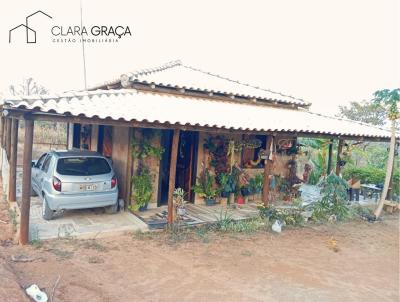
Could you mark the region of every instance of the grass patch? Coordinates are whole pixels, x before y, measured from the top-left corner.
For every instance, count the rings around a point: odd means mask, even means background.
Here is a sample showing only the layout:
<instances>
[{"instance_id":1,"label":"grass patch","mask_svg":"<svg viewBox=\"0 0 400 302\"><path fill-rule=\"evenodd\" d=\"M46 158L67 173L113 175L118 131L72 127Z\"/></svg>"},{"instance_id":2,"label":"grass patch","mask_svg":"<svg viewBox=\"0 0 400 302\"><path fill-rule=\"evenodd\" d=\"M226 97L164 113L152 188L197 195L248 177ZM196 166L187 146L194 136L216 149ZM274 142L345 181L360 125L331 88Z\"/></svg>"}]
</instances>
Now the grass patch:
<instances>
[{"instance_id":1,"label":"grass patch","mask_svg":"<svg viewBox=\"0 0 400 302\"><path fill-rule=\"evenodd\" d=\"M247 250L245 250L241 252L242 257L243 256L250 257L252 256L252 252Z\"/></svg>"},{"instance_id":2,"label":"grass patch","mask_svg":"<svg viewBox=\"0 0 400 302\"><path fill-rule=\"evenodd\" d=\"M51 248L47 250L47 251L55 255L58 259L63 260L69 259L73 257L74 253L74 252L57 248Z\"/></svg>"},{"instance_id":3,"label":"grass patch","mask_svg":"<svg viewBox=\"0 0 400 302\"><path fill-rule=\"evenodd\" d=\"M155 239L160 237L161 233L162 232L154 231L144 232L140 230L133 232L133 238L139 240L150 240Z\"/></svg>"},{"instance_id":4,"label":"grass patch","mask_svg":"<svg viewBox=\"0 0 400 302\"><path fill-rule=\"evenodd\" d=\"M81 247L85 249L89 249L94 250L101 252L106 252L107 250L107 248L94 239L91 239L83 241L78 245Z\"/></svg>"},{"instance_id":5,"label":"grass patch","mask_svg":"<svg viewBox=\"0 0 400 302\"><path fill-rule=\"evenodd\" d=\"M35 239L31 241L31 245L36 249L40 249L42 248L44 244L42 240L38 239Z\"/></svg>"},{"instance_id":6,"label":"grass patch","mask_svg":"<svg viewBox=\"0 0 400 302\"><path fill-rule=\"evenodd\" d=\"M8 211L10 219L12 224L13 232L16 232L17 230L17 213L15 209L13 209L9 208Z\"/></svg>"}]
</instances>

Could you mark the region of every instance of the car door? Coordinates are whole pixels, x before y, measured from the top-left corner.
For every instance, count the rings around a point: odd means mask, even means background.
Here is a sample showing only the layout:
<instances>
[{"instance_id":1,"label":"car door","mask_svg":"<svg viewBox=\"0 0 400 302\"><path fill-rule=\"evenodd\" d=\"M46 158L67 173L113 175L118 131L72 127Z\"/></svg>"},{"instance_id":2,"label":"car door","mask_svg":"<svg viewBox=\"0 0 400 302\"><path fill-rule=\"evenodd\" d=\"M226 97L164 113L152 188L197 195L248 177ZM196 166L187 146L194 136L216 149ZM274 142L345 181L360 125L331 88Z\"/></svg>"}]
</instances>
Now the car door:
<instances>
[{"instance_id":1,"label":"car door","mask_svg":"<svg viewBox=\"0 0 400 302\"><path fill-rule=\"evenodd\" d=\"M48 154L46 153L44 153L39 159L36 163L32 168L31 175L32 186L34 190L36 193L40 192L39 184L38 179L41 169L42 166Z\"/></svg>"},{"instance_id":2,"label":"car door","mask_svg":"<svg viewBox=\"0 0 400 302\"><path fill-rule=\"evenodd\" d=\"M42 192L44 183L46 180L48 172L52 157L51 155L48 155L45 159L43 163L37 173L37 183L39 191L40 192Z\"/></svg>"}]
</instances>

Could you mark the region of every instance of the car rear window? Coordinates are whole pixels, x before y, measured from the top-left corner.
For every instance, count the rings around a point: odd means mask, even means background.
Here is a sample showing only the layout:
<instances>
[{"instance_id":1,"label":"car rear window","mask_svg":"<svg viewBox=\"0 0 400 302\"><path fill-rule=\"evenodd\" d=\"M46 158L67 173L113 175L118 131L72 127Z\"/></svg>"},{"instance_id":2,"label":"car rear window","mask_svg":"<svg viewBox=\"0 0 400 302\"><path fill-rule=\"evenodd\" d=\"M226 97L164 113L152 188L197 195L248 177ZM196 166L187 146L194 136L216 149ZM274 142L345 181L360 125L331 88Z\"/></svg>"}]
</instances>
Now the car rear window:
<instances>
[{"instance_id":1,"label":"car rear window","mask_svg":"<svg viewBox=\"0 0 400 302\"><path fill-rule=\"evenodd\" d=\"M98 157L71 157L67 158L62 158L58 160L56 172L62 175L79 176L84 176L95 175L106 174L111 172L111 168L106 159Z\"/></svg>"}]
</instances>

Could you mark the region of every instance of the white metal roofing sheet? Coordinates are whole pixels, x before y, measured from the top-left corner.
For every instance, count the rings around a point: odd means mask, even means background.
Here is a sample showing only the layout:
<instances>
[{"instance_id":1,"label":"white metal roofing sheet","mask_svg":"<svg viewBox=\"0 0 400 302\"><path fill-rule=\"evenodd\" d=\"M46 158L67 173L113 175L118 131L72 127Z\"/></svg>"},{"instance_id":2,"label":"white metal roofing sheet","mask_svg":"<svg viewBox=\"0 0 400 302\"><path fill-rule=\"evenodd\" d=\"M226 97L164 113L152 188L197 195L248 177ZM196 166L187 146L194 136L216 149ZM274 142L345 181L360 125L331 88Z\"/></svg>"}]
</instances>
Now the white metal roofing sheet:
<instances>
[{"instance_id":1,"label":"white metal roofing sheet","mask_svg":"<svg viewBox=\"0 0 400 302\"><path fill-rule=\"evenodd\" d=\"M24 108L61 114L70 114L74 116L98 117L102 119L110 118L114 120L140 121L222 128L240 130L318 133L322 134L364 137L390 137L390 132L384 129L358 122L325 116L302 109L287 109L265 105L244 104L233 101L222 101L165 94L158 94L139 92L133 89L124 89L120 90L112 90L66 93L61 95L47 96L14 97L3 100L4 108Z\"/></svg>"},{"instance_id":2,"label":"white metal roofing sheet","mask_svg":"<svg viewBox=\"0 0 400 302\"><path fill-rule=\"evenodd\" d=\"M153 83L159 85L175 88L179 88L190 89L205 92L222 93L222 94L261 99L305 106L311 105L301 99L263 88L233 80L223 76L201 70L184 64L180 60L170 62L158 67L140 70L123 75L128 77L131 82ZM112 82L121 81L118 79Z\"/></svg>"}]
</instances>

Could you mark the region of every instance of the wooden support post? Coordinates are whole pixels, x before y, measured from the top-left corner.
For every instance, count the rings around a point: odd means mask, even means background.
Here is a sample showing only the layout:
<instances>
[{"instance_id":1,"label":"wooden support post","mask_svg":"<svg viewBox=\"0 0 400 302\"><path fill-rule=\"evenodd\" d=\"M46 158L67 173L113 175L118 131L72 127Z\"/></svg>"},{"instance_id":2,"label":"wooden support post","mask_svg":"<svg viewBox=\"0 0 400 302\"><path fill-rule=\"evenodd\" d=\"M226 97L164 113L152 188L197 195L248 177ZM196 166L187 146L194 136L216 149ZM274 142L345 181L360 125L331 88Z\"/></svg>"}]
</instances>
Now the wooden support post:
<instances>
[{"instance_id":1,"label":"wooden support post","mask_svg":"<svg viewBox=\"0 0 400 302\"><path fill-rule=\"evenodd\" d=\"M262 198L263 202L266 207L269 206L269 197L270 181L269 177L271 173L272 168L272 164L273 162L267 158L264 162L264 178L262 194ZM266 145L267 155L269 158L269 154L268 151L272 152L273 146L272 147L273 137L271 136L267 136Z\"/></svg>"},{"instance_id":2,"label":"wooden support post","mask_svg":"<svg viewBox=\"0 0 400 302\"><path fill-rule=\"evenodd\" d=\"M340 164L341 159L340 155L342 152L344 142L343 139L339 139L338 146L337 156L336 167L335 173L339 176L340 174L341 168L339 162Z\"/></svg>"},{"instance_id":3,"label":"wooden support post","mask_svg":"<svg viewBox=\"0 0 400 302\"><path fill-rule=\"evenodd\" d=\"M0 117L0 144L1 148L4 148L4 127L5 129L4 117Z\"/></svg>"},{"instance_id":4,"label":"wooden support post","mask_svg":"<svg viewBox=\"0 0 400 302\"><path fill-rule=\"evenodd\" d=\"M73 149L74 131L74 124L72 123L68 123L67 126L67 149L69 150Z\"/></svg>"},{"instance_id":5,"label":"wooden support post","mask_svg":"<svg viewBox=\"0 0 400 302\"><path fill-rule=\"evenodd\" d=\"M4 116L3 119L3 129L4 129L2 133L2 143L3 143L2 145L5 150L6 148L6 141L7 125L7 120Z\"/></svg>"},{"instance_id":6,"label":"wooden support post","mask_svg":"<svg viewBox=\"0 0 400 302\"><path fill-rule=\"evenodd\" d=\"M8 193L8 200L12 202L16 201L16 180L17 157L18 135L18 129L19 121L16 119L12 119L11 132L11 150L9 167L9 172Z\"/></svg>"},{"instance_id":7,"label":"wooden support post","mask_svg":"<svg viewBox=\"0 0 400 302\"><path fill-rule=\"evenodd\" d=\"M170 163L169 181L168 200L168 224L172 224L174 220L174 214L173 197L173 193L175 189L176 166L177 162L178 150L180 131L179 129L175 129L173 135Z\"/></svg>"},{"instance_id":8,"label":"wooden support post","mask_svg":"<svg viewBox=\"0 0 400 302\"><path fill-rule=\"evenodd\" d=\"M332 169L332 163L333 147L333 139L331 139L330 142L328 150L328 158L327 175L329 175L331 173Z\"/></svg>"},{"instance_id":9,"label":"wooden support post","mask_svg":"<svg viewBox=\"0 0 400 302\"><path fill-rule=\"evenodd\" d=\"M32 153L33 139L34 125L34 121L29 119L25 119L25 135L24 140L23 163L23 170L22 189L21 210L20 233L20 243L24 245L29 242L29 220L30 208L31 186L31 171Z\"/></svg>"},{"instance_id":10,"label":"wooden support post","mask_svg":"<svg viewBox=\"0 0 400 302\"><path fill-rule=\"evenodd\" d=\"M132 178L133 174L134 160L132 155L133 149L132 143L134 139L134 130L133 128L129 128L129 132L128 137L129 135L128 142L128 156L126 166L126 194L124 198L125 202L124 206L125 206L126 210L130 204L132 192Z\"/></svg>"},{"instance_id":11,"label":"wooden support post","mask_svg":"<svg viewBox=\"0 0 400 302\"><path fill-rule=\"evenodd\" d=\"M90 150L93 151L98 151L98 145L99 129L99 125L93 124L91 127L91 133Z\"/></svg>"},{"instance_id":12,"label":"wooden support post","mask_svg":"<svg viewBox=\"0 0 400 302\"><path fill-rule=\"evenodd\" d=\"M6 138L6 149L7 159L10 160L11 146L11 120L12 119L8 118L6 120L6 134L5 132Z\"/></svg>"}]
</instances>

